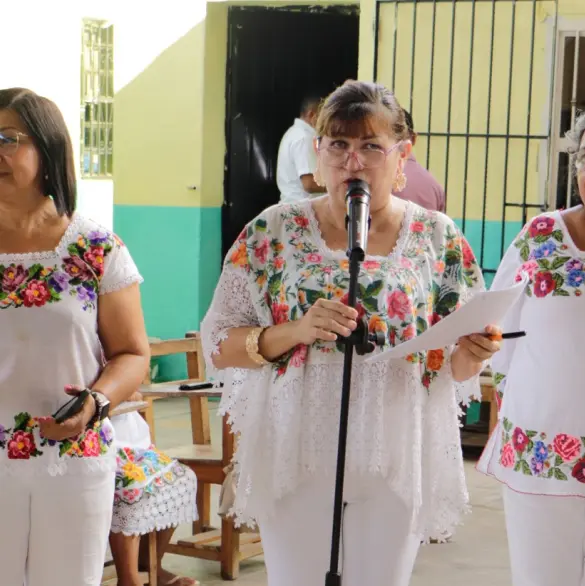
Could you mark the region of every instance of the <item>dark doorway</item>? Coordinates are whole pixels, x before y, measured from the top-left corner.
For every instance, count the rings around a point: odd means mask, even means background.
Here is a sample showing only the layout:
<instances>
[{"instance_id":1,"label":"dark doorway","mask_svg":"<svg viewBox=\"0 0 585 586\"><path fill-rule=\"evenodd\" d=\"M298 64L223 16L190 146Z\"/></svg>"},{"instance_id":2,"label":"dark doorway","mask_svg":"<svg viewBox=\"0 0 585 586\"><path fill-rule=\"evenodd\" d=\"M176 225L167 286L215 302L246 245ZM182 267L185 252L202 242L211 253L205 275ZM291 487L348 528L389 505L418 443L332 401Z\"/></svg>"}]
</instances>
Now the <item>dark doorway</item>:
<instances>
[{"instance_id":1,"label":"dark doorway","mask_svg":"<svg viewBox=\"0 0 585 586\"><path fill-rule=\"evenodd\" d=\"M283 134L298 115L302 100L307 93L326 95L346 80L357 77L359 17L358 7L335 7L321 8L307 6L284 8L245 7L230 7L228 17L228 56L226 76L226 141L227 147L224 186L224 203L222 223L223 255L227 251L245 225L264 209L278 202L279 194L276 184L276 166L278 147Z\"/></svg>"}]
</instances>

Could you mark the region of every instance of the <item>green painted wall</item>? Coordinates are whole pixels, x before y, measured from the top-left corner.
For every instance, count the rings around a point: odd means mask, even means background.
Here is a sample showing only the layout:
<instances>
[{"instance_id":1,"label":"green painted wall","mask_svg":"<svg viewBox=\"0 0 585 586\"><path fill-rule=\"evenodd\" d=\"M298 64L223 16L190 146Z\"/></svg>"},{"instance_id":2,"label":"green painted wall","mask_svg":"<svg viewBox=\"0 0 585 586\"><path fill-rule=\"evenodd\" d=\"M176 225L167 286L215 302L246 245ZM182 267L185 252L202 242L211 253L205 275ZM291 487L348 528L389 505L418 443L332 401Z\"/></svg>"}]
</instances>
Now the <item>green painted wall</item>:
<instances>
[{"instance_id":1,"label":"green painted wall","mask_svg":"<svg viewBox=\"0 0 585 586\"><path fill-rule=\"evenodd\" d=\"M221 264L221 208L199 207L115 205L114 229L127 245L145 281L142 287L142 302L149 336L164 338L183 337L188 330L197 330L210 302L219 276ZM165 358L160 364L160 376L166 379L183 378L187 375L183 356Z\"/></svg>"}]
</instances>

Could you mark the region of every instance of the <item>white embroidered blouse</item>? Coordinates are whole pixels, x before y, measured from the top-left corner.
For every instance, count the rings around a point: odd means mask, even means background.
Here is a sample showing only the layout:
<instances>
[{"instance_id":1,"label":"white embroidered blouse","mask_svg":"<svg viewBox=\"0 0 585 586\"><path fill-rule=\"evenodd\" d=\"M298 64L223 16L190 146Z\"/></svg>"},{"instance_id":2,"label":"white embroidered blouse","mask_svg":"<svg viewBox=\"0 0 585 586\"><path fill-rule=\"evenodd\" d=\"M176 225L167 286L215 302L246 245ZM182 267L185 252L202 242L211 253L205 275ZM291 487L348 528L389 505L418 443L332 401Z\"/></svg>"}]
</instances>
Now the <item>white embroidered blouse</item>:
<instances>
[{"instance_id":1,"label":"white embroidered blouse","mask_svg":"<svg viewBox=\"0 0 585 586\"><path fill-rule=\"evenodd\" d=\"M492 362L500 405L498 425L491 436L478 465L479 471L492 475L515 490L526 493L585 497L585 434L583 384L583 334L585 327L585 252L578 249L571 237L560 212L554 211L537 217L525 226L508 250L497 273L492 289L506 288L525 276L530 280L526 292L508 314L503 327L509 331L526 331L526 337L513 341L506 341L501 352L494 356Z\"/></svg>"},{"instance_id":2,"label":"white embroidered blouse","mask_svg":"<svg viewBox=\"0 0 585 586\"><path fill-rule=\"evenodd\" d=\"M124 244L113 234L90 220L75 214L58 246L52 251L23 254L0 254L0 476L9 473L46 473L55 474L76 473L115 467L112 426L108 419L79 437L59 442L48 441L40 436L35 417L51 415L69 399L64 390L65 385L91 386L105 364L97 331L98 296L121 289L142 280Z\"/></svg>"},{"instance_id":3,"label":"white embroidered blouse","mask_svg":"<svg viewBox=\"0 0 585 586\"><path fill-rule=\"evenodd\" d=\"M300 318L319 297L346 300L349 275L345 252L330 250L323 240L310 200L293 204L280 204L266 210L246 227L226 257L224 268L211 305L200 329L210 376L225 377L221 409L230 414L234 431L241 434L235 460L239 479L233 511L238 522L249 523L260 514L271 514L273 502L290 492L310 474L335 475L343 362L342 346L318 341L310 347L298 346L274 363L256 370L228 369L219 375L210 360L231 328L246 326L269 326ZM356 355L353 370L347 460L349 472L381 476L413 507L419 532L427 537L453 528L466 507L467 497L460 446L456 389L450 370L449 347L396 360L380 359L368 363ZM367 317L370 330L382 331L392 346L414 337L453 311L484 284L472 251L452 221L439 212L429 212L409 202L397 245L389 257L366 257L359 278L358 311ZM477 378L459 386L463 401L480 392Z\"/></svg>"}]
</instances>

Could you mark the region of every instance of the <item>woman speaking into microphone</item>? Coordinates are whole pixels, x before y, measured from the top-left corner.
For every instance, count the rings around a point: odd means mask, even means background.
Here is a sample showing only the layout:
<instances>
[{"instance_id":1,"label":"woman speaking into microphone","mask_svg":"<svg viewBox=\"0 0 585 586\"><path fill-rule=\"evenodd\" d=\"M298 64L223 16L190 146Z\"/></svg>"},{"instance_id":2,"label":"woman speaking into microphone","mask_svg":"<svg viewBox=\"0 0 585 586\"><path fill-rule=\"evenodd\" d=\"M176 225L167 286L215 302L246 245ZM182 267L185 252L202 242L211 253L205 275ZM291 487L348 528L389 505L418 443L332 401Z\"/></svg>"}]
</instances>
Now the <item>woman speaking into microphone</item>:
<instances>
[{"instance_id":1,"label":"woman speaking into microphone","mask_svg":"<svg viewBox=\"0 0 585 586\"><path fill-rule=\"evenodd\" d=\"M370 331L382 332L390 347L412 338L451 313L484 285L472 251L450 218L391 196L405 186L403 167L411 149L404 114L394 95L381 85L351 81L338 88L323 103L317 123L317 181L328 190L321 198L270 207L246 227L227 255L215 296L202 325L204 349L212 377L224 370L223 410L230 413L234 432L240 434L236 463L239 479L232 513L240 523L256 521L261 529L269 586L322 586L328 569L343 367L343 339L356 327L356 320L365 316ZM499 345L480 333L460 340L456 348L442 348L401 359L354 360L349 423L341 559L344 586L407 586L420 541L451 530L468 506L458 428L458 402L479 392L478 374ZM345 200L349 182L357 179L369 184L371 223L365 260L360 271L357 310L346 305L349 278Z\"/></svg>"}]
</instances>

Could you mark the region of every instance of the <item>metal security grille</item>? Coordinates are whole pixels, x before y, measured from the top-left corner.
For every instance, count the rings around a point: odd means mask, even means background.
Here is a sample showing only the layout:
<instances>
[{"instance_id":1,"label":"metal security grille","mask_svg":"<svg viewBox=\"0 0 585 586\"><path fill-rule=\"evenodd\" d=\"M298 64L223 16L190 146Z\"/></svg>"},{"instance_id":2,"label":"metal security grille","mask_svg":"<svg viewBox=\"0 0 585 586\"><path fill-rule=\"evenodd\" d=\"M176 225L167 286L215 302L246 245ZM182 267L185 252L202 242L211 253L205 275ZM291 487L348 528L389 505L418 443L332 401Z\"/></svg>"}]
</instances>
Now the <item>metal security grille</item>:
<instances>
[{"instance_id":1,"label":"metal security grille","mask_svg":"<svg viewBox=\"0 0 585 586\"><path fill-rule=\"evenodd\" d=\"M105 21L84 18L82 32L81 85L81 155L80 160L82 176L88 178L111 178L113 171L113 123L114 91L113 70L114 46L113 25Z\"/></svg>"},{"instance_id":2,"label":"metal security grille","mask_svg":"<svg viewBox=\"0 0 585 586\"><path fill-rule=\"evenodd\" d=\"M420 162L428 168L445 187L448 214L457 221L470 241L485 273L494 273L505 249L527 219L547 208L552 199L551 173L556 178L552 155L551 126L553 120L558 16L558 0L376 0L373 78L392 89L403 106L412 113L419 138L415 151Z\"/></svg>"}]
</instances>

